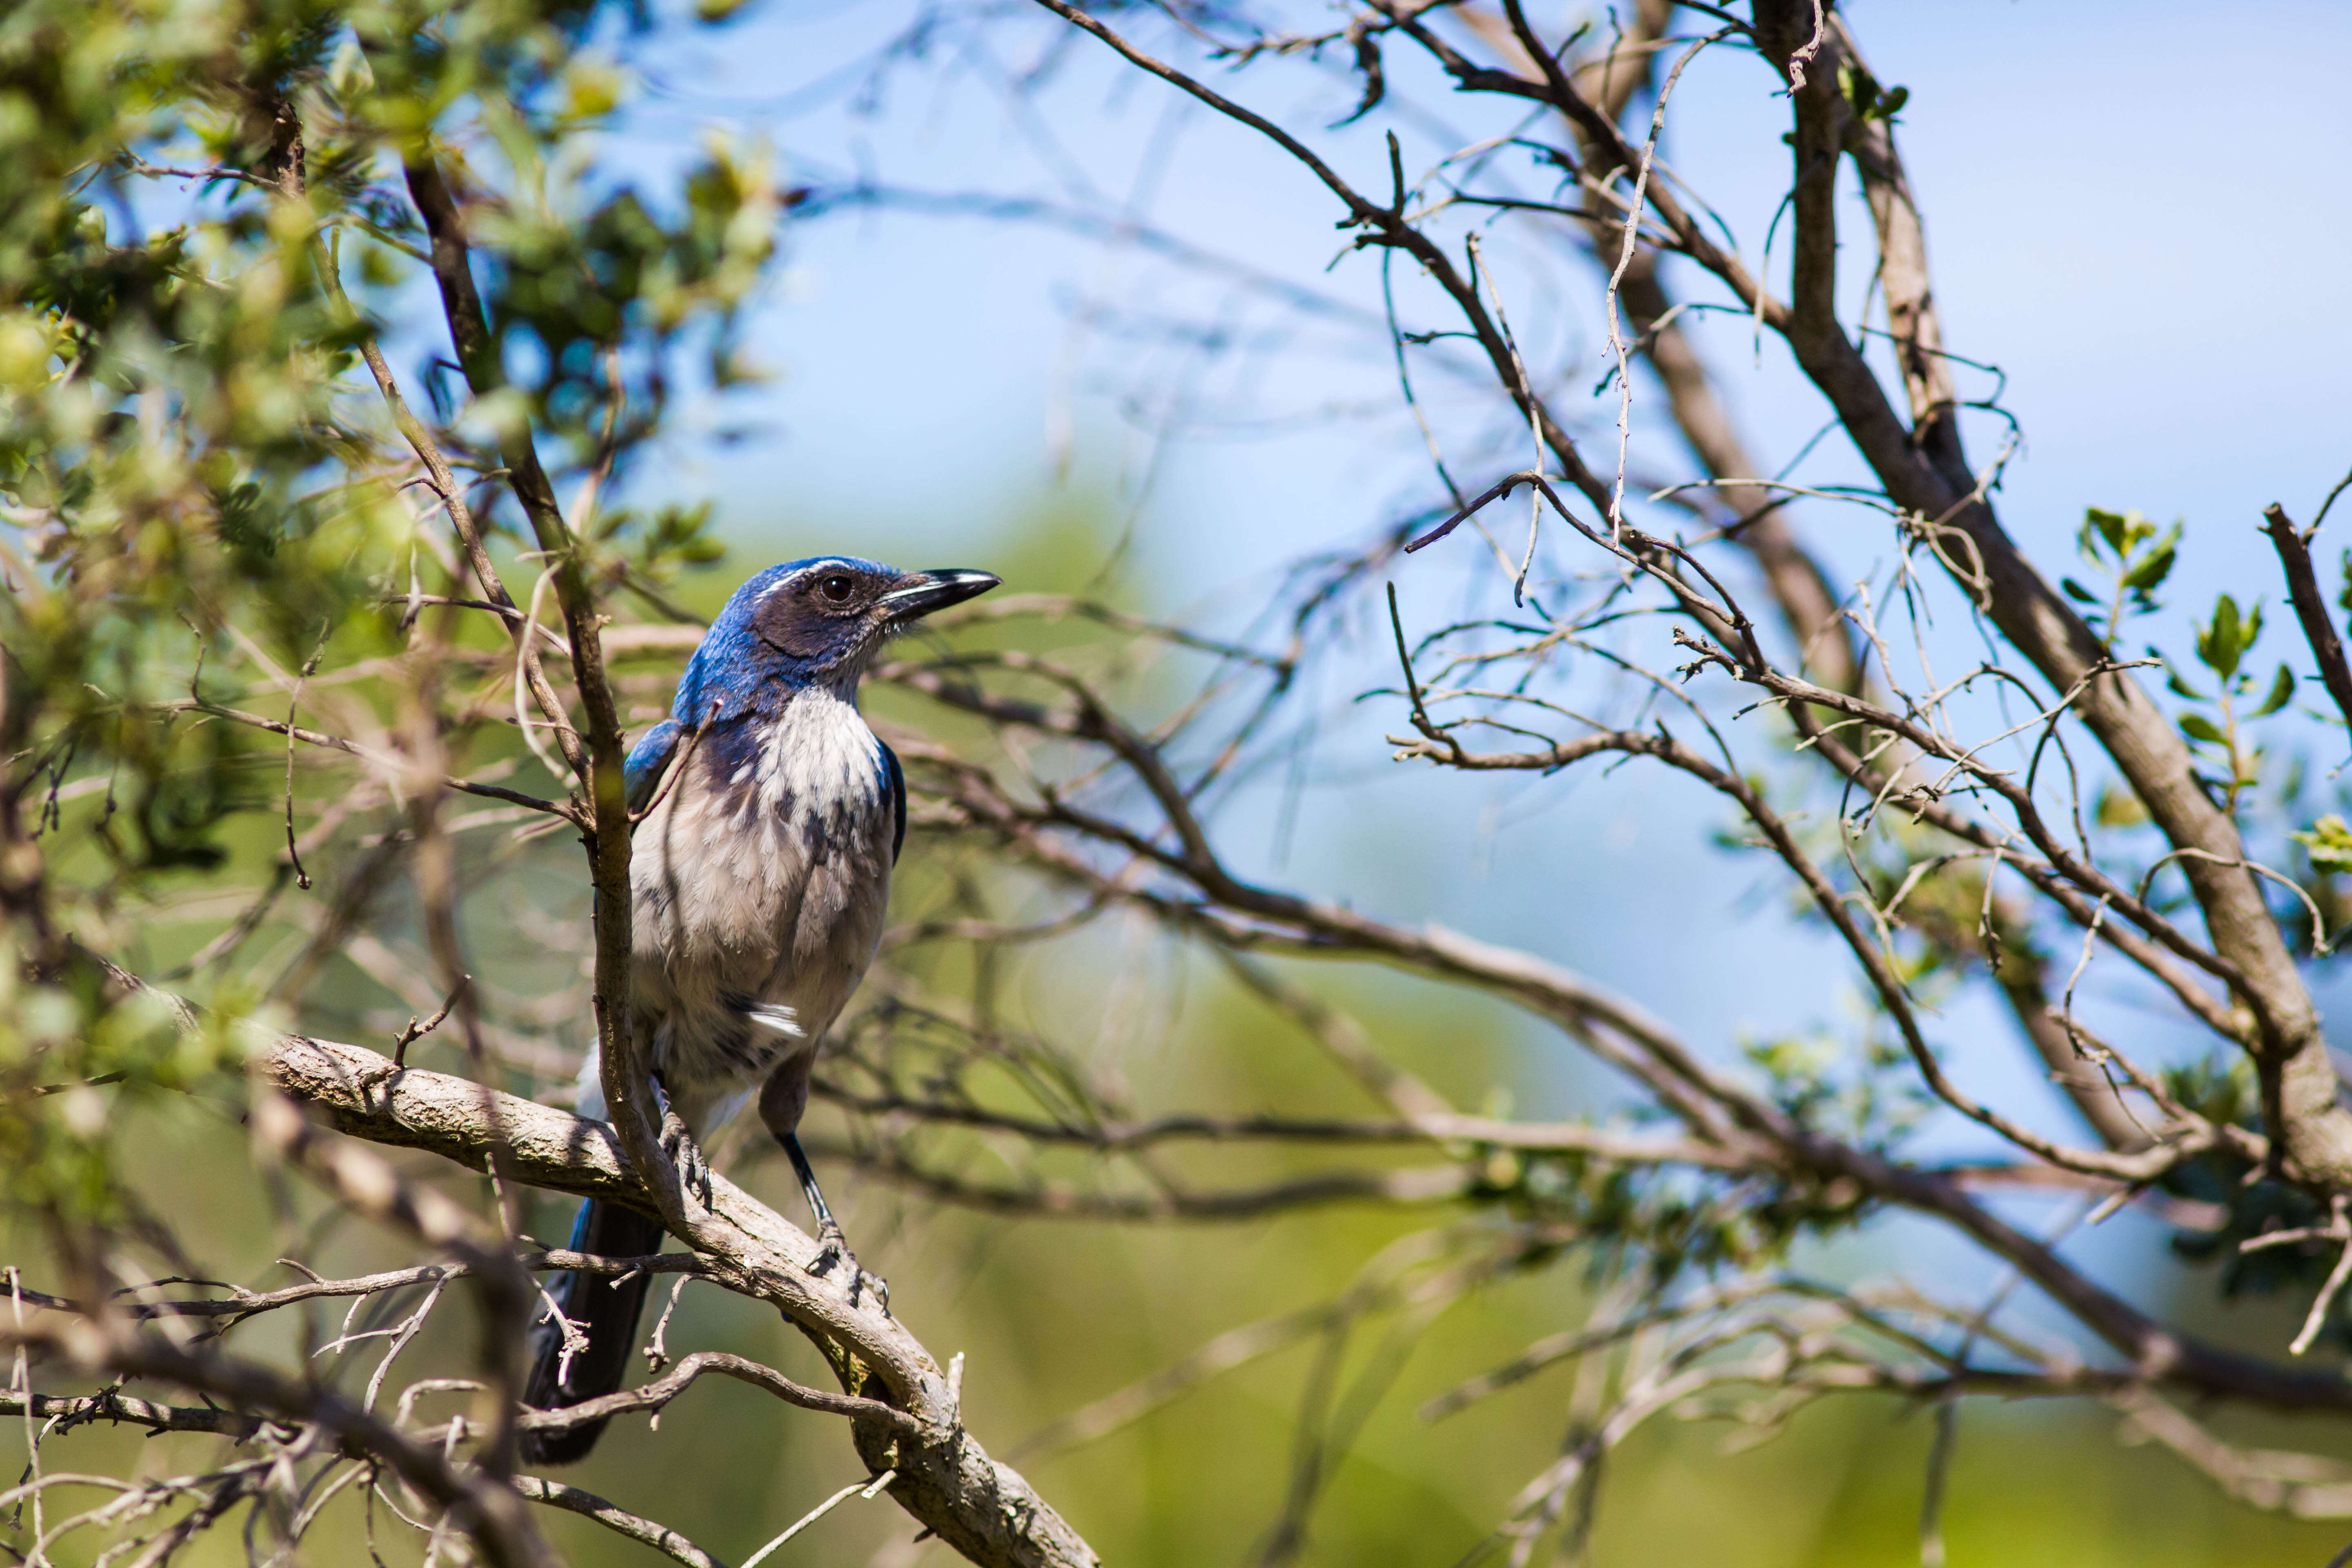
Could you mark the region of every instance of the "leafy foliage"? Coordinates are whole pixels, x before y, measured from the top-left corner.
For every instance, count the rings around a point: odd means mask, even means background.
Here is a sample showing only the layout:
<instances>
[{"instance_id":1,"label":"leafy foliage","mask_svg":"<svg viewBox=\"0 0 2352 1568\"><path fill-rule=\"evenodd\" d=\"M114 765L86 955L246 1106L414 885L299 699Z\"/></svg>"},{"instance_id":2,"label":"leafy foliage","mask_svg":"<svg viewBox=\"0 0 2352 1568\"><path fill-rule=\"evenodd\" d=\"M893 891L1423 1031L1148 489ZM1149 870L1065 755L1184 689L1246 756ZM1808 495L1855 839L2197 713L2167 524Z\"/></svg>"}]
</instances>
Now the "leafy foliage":
<instances>
[{"instance_id":1,"label":"leafy foliage","mask_svg":"<svg viewBox=\"0 0 2352 1568\"><path fill-rule=\"evenodd\" d=\"M292 844L318 805L295 787L310 768L268 724L300 721L302 673L337 668L331 727L362 735L378 769L336 810L400 808L405 773L511 774L530 758L482 705L426 718L438 668L511 669L503 626L418 614L417 594L473 597L446 543L448 510L366 359L442 416L434 439L456 467L488 550L507 556L530 535L500 499L497 434L524 428L590 510L657 436L679 377L740 379L734 324L772 256L776 207L763 154L718 142L671 181L618 184L586 153L631 94L611 48L648 20L626 8L539 1L27 0L0 24L0 643L6 650L0 754L11 758L0 809L20 847L5 879L10 999L0 1010L0 1156L20 1173L6 1201L121 1217L102 1131L130 1094L235 1068L234 1029L266 980L215 961L189 976L214 1008L213 1045L194 1056L144 1011L119 1009L83 951L139 952L131 911L266 850L270 817L285 817L279 882L304 870ZM578 563L591 583L659 594L679 569L716 559L704 509L617 507L576 518ZM442 286L410 184L423 167L448 171L488 334L469 385L435 369L456 347L428 306ZM115 1083L114 1099L26 1091L69 1083Z\"/></svg>"},{"instance_id":2,"label":"leafy foliage","mask_svg":"<svg viewBox=\"0 0 2352 1568\"><path fill-rule=\"evenodd\" d=\"M2071 576L2061 579L2061 589L2084 606L2085 618L2112 648L2126 618L2151 614L2159 606L2156 595L2174 567L2184 525L2178 521L2159 536L2155 525L2137 511L2120 513L2091 507L2077 535L2077 550L2087 563L2108 580L2109 590L2102 595Z\"/></svg>"}]
</instances>

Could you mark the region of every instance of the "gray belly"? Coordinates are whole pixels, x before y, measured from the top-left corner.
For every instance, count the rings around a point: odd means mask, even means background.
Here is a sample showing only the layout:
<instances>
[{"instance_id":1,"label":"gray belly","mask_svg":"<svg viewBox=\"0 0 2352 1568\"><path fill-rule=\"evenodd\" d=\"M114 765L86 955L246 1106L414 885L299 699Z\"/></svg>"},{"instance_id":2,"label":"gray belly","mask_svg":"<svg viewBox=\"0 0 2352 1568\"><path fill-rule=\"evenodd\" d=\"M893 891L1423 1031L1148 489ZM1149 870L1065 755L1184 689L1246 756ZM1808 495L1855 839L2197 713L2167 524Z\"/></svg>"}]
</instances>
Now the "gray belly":
<instances>
[{"instance_id":1,"label":"gray belly","mask_svg":"<svg viewBox=\"0 0 2352 1568\"><path fill-rule=\"evenodd\" d=\"M728 787L694 769L635 831L632 858L634 1023L676 1109L698 1132L708 1132L731 1115L779 1064L816 1046L856 989L877 949L887 900L892 828L889 802L853 791L828 801L777 799L773 791Z\"/></svg>"}]
</instances>

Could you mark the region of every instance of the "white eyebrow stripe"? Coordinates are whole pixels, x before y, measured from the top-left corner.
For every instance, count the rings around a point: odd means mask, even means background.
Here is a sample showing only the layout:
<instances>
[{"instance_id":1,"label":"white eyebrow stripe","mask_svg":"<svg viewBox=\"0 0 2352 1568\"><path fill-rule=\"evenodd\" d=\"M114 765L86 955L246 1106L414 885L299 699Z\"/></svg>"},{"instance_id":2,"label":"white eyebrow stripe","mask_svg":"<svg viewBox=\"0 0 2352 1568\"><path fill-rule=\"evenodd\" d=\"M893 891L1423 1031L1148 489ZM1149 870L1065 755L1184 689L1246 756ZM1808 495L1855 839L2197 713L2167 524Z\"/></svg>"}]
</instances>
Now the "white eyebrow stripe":
<instances>
[{"instance_id":1,"label":"white eyebrow stripe","mask_svg":"<svg viewBox=\"0 0 2352 1568\"><path fill-rule=\"evenodd\" d=\"M761 603L783 588L827 567L848 567L849 562L839 558L824 558L814 561L772 584L761 592L756 602Z\"/></svg>"}]
</instances>

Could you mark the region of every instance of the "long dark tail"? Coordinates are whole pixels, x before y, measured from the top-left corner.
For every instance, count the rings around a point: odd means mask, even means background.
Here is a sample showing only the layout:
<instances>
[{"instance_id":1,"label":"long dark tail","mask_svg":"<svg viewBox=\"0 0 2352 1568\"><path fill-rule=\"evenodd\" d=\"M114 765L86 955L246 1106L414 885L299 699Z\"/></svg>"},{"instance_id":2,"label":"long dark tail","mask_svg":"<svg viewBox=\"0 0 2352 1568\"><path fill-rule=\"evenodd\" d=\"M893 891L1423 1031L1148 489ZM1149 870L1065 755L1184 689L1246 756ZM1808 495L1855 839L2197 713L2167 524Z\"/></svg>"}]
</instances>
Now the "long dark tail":
<instances>
[{"instance_id":1,"label":"long dark tail","mask_svg":"<svg viewBox=\"0 0 2352 1568\"><path fill-rule=\"evenodd\" d=\"M532 1363L523 1396L525 1405L537 1409L565 1409L621 1388L651 1277L641 1273L617 1285L607 1277L565 1273L551 1282L550 1290L567 1318L584 1326L587 1346L573 1355L562 1378L563 1335L551 1321L534 1327L530 1341ZM572 1249L609 1257L640 1257L658 1252L665 1233L659 1222L630 1208L592 1200L583 1205L573 1229ZM520 1434L520 1452L524 1463L564 1465L586 1458L606 1425L600 1420L559 1431Z\"/></svg>"}]
</instances>

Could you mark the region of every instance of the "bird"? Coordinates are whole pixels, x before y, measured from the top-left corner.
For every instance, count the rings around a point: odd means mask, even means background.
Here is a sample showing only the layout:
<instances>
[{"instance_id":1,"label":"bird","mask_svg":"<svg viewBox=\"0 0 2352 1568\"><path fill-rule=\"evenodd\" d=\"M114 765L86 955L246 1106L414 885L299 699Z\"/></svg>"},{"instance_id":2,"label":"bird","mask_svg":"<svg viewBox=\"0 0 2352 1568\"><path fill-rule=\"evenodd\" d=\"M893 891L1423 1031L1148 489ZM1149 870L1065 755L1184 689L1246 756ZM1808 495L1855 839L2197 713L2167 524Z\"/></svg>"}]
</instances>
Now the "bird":
<instances>
[{"instance_id":1,"label":"bird","mask_svg":"<svg viewBox=\"0 0 2352 1568\"><path fill-rule=\"evenodd\" d=\"M867 726L857 706L859 682L878 647L927 616L1000 585L997 575L971 569L907 572L851 556L818 556L769 567L733 593L685 667L670 714L634 743L624 768L633 821L631 999L625 1023L654 1075L663 1144L687 1188L709 1202L709 1167L700 1145L757 1096L761 1121L788 1154L817 1226L820 1250L809 1270L822 1276L842 1268L853 1304L867 1288L887 1313L887 1289L861 1268L824 1198L797 1134L819 1042L856 988L876 952L907 819L905 779L897 756ZM650 1279L562 1273L549 1282L554 1307L586 1336L568 1352L564 1327L551 1312L532 1328L523 1403L535 1410L565 1409L620 1388ZM590 1199L577 1214L572 1248L611 1258L656 1253L666 1233L657 1219L627 1205ZM524 1434L525 1461L562 1465L586 1457L605 1424L596 1421ZM579 1115L608 1119L593 1051L582 1072Z\"/></svg>"}]
</instances>

